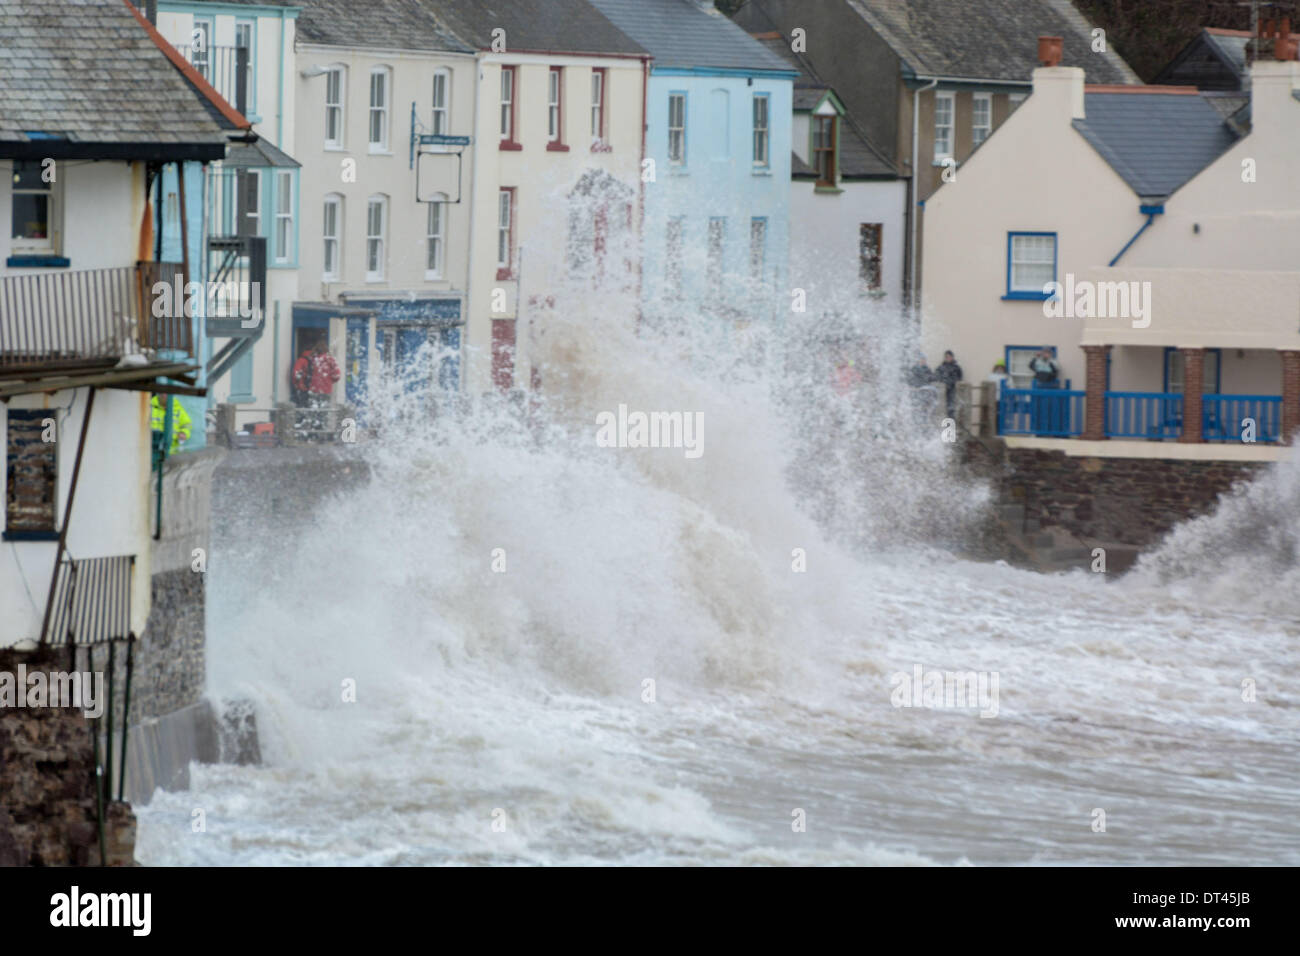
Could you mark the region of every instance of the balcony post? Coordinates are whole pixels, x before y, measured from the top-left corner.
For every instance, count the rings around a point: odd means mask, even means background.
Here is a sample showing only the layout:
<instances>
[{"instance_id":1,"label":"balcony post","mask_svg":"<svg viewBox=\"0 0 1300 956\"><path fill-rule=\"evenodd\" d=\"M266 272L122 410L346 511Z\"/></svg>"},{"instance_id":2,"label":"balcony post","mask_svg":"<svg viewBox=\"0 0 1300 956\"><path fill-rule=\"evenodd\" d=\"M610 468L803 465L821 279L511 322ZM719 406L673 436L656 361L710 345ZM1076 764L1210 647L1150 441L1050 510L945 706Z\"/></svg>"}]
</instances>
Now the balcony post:
<instances>
[{"instance_id":1,"label":"balcony post","mask_svg":"<svg viewBox=\"0 0 1300 956\"><path fill-rule=\"evenodd\" d=\"M1083 345L1086 359L1085 386L1085 429L1079 437L1084 440L1106 440L1105 401L1107 360L1111 345Z\"/></svg>"},{"instance_id":2,"label":"balcony post","mask_svg":"<svg viewBox=\"0 0 1300 956\"><path fill-rule=\"evenodd\" d=\"M1280 350L1282 365L1282 399L1281 422L1281 439L1284 444L1290 444L1300 433L1300 350Z\"/></svg>"},{"instance_id":3,"label":"balcony post","mask_svg":"<svg viewBox=\"0 0 1300 956\"><path fill-rule=\"evenodd\" d=\"M1184 360L1183 405L1181 433L1178 441L1184 443L1201 443L1203 439L1203 392L1204 348L1182 348L1181 352Z\"/></svg>"}]
</instances>

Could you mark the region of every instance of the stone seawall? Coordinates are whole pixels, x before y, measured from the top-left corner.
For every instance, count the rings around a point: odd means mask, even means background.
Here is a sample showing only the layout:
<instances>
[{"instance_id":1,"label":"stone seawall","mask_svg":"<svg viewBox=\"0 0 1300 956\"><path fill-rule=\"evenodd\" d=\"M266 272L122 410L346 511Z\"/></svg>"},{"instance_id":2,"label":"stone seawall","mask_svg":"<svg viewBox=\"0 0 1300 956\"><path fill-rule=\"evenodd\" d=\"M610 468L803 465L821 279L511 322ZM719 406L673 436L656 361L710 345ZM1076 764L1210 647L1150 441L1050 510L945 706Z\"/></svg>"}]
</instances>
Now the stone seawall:
<instances>
[{"instance_id":1,"label":"stone seawall","mask_svg":"<svg viewBox=\"0 0 1300 956\"><path fill-rule=\"evenodd\" d=\"M1092 567L1095 548L1105 549L1108 572L1127 570L1141 553L1153 550L1176 525L1214 511L1222 497L1264 473L1271 463L1120 457L1068 457L1063 451L1006 447L1000 440L968 441L963 455L967 465L987 479L995 490L996 502L985 532L985 557L1000 557L1013 563L1045 570Z\"/></svg>"}]
</instances>

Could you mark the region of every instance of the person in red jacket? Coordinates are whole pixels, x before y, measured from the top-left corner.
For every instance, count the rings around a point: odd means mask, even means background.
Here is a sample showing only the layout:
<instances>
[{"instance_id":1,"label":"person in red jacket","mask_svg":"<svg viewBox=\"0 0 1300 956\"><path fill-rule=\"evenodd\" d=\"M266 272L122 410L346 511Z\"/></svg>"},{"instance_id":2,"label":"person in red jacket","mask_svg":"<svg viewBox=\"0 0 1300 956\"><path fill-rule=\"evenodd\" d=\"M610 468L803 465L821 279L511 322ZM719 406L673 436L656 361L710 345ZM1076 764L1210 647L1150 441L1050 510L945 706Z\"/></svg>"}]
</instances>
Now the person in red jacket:
<instances>
[{"instance_id":1,"label":"person in red jacket","mask_svg":"<svg viewBox=\"0 0 1300 956\"><path fill-rule=\"evenodd\" d=\"M300 356L293 366L291 372L291 391L293 403L300 407L306 406L308 402L309 389L311 380L312 349L304 349Z\"/></svg>"},{"instance_id":2,"label":"person in red jacket","mask_svg":"<svg viewBox=\"0 0 1300 956\"><path fill-rule=\"evenodd\" d=\"M310 362L311 375L308 387L310 404L316 407L328 406L335 384L341 377L341 372L335 360L328 350L326 343L323 341L318 343Z\"/></svg>"}]
</instances>

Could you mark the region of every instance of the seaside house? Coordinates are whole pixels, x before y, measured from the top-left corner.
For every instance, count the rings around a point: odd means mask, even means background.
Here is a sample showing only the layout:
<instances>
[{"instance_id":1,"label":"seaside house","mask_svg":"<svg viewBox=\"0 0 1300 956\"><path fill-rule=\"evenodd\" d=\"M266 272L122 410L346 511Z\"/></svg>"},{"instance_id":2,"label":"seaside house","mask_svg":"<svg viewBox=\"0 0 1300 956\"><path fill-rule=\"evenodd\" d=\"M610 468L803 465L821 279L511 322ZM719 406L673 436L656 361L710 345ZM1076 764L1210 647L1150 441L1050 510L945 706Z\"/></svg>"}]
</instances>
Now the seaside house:
<instances>
[{"instance_id":1,"label":"seaside house","mask_svg":"<svg viewBox=\"0 0 1300 956\"><path fill-rule=\"evenodd\" d=\"M86 0L70 18L54 0L15 0L0 7L0 218L7 226L0 238L0 441L6 478L0 570L0 646L47 644L104 647L140 637L151 609L151 539L156 514L149 501L153 450L150 392L202 396L196 323L153 289L186 284L195 266L179 237L201 231L192 204L158 199L164 169L223 160L231 139L247 139L250 125L191 68L133 7L118 0ZM94 69L88 73L82 61L94 52Z\"/></svg>"},{"instance_id":2,"label":"seaside house","mask_svg":"<svg viewBox=\"0 0 1300 956\"><path fill-rule=\"evenodd\" d=\"M1278 37L1268 57L1251 65L1249 126L1222 114L1209 96L1191 87L1086 86L1083 70L1060 65L1058 46L1044 37L1044 66L1034 72L1032 96L927 204L926 256L936 277L925 289L923 333L929 345L955 347L971 369L987 369L996 359L1006 360L1012 378L1000 401L998 427L1014 446L1056 447L1073 456L1272 459L1300 424L1300 266L1300 70L1293 43ZM1027 362L1043 346L1056 353L1066 389L1033 390Z\"/></svg>"},{"instance_id":3,"label":"seaside house","mask_svg":"<svg viewBox=\"0 0 1300 956\"><path fill-rule=\"evenodd\" d=\"M426 0L424 7L472 53L465 85L474 144L472 171L462 189L471 213L466 320L467 367L464 385L467 394L535 388L541 379L533 348L551 310L580 305L563 297L563 288L577 293L586 281L635 296L637 238L639 234L647 52L585 0L542 0L505 4L474 0Z\"/></svg>"},{"instance_id":4,"label":"seaside house","mask_svg":"<svg viewBox=\"0 0 1300 956\"><path fill-rule=\"evenodd\" d=\"M720 331L756 318L772 318L784 312L779 303L788 302L789 208L790 204L792 97L797 68L759 43L703 0L590 0L611 21L654 55L646 91L645 190L642 302L645 317L655 322L703 314L726 320Z\"/></svg>"},{"instance_id":5,"label":"seaside house","mask_svg":"<svg viewBox=\"0 0 1300 956\"><path fill-rule=\"evenodd\" d=\"M771 52L786 59L800 73L794 81L790 209L790 286L808 289L813 303L845 311L864 296L896 310L903 303L907 195L909 186L880 149L870 142L835 90L817 77L803 55L794 52L795 40L773 29L753 36Z\"/></svg>"},{"instance_id":6,"label":"seaside house","mask_svg":"<svg viewBox=\"0 0 1300 956\"><path fill-rule=\"evenodd\" d=\"M1064 38L1064 64L1085 68L1093 83L1137 84L1137 77L1072 4L1059 0L881 0L746 0L734 17L750 32L776 31L800 42L800 55L819 79L833 88L861 132L910 183L904 288L911 301L921 282L921 238L925 203L947 177L952 178L977 148L999 127L1031 91L1030 74L1037 63L1034 38L1045 33Z\"/></svg>"},{"instance_id":7,"label":"seaside house","mask_svg":"<svg viewBox=\"0 0 1300 956\"><path fill-rule=\"evenodd\" d=\"M200 227L188 233L197 279L205 285L199 346L204 368L202 382L208 389L206 405L190 411L196 421L203 421L205 411L223 405L234 414L220 426L233 430L254 421L267 421L274 406L288 398L287 368L292 352L290 317L299 287L300 166L291 155L294 149L293 70L297 6L276 0L255 3L196 0L157 0L157 29L199 75L251 122L255 136L233 147L223 160L184 166L185 190L177 189L177 172L167 171L160 187L171 209L185 196L190 216ZM202 445L204 429L198 428L186 448Z\"/></svg>"}]
</instances>

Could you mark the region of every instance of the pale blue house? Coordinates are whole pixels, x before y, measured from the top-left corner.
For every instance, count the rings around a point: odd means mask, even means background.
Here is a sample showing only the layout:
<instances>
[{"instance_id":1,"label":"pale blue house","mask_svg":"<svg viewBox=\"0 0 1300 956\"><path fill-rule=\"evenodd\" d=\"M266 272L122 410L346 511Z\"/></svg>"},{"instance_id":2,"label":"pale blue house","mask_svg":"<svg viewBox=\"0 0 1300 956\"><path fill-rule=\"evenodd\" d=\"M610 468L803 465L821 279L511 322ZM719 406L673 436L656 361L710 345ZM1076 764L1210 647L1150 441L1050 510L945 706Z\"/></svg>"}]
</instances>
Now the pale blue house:
<instances>
[{"instance_id":1,"label":"pale blue house","mask_svg":"<svg viewBox=\"0 0 1300 956\"><path fill-rule=\"evenodd\" d=\"M642 289L644 314L649 320L708 315L740 322L774 316L787 291L793 81L798 73L704 0L590 0L610 21L654 56L648 85Z\"/></svg>"}]
</instances>

